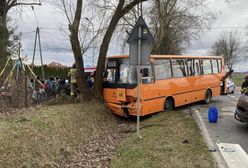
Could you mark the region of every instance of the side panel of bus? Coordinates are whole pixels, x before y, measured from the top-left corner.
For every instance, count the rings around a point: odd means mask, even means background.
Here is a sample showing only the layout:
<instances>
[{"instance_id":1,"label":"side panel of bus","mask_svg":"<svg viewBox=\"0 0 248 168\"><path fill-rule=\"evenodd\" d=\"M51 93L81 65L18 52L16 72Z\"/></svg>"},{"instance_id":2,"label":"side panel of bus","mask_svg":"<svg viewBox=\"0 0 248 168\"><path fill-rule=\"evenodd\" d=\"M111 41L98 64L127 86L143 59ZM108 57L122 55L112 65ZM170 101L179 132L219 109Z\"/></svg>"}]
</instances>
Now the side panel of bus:
<instances>
[{"instance_id":1,"label":"side panel of bus","mask_svg":"<svg viewBox=\"0 0 248 168\"><path fill-rule=\"evenodd\" d=\"M193 60L196 59L198 60L199 72L193 74L190 74L189 66L187 64L187 69L188 74L184 77L175 77L176 75L172 66L173 60L169 58L165 58L161 58L161 67L163 68L163 64L165 59L171 66L169 70L168 67L164 73L170 72L163 77L166 79L158 79L155 72L155 81L151 82L152 83L141 84L141 116L143 116L164 110L164 105L167 97L173 98L175 107L176 107L200 101L205 99L205 95L208 88L212 92L212 96L220 96L220 79L224 76L225 72L224 67L224 63L223 59L211 58L205 58L209 63L208 68L212 67L208 74L201 74L201 69L204 69L204 65L201 59L195 58L189 58ZM119 115L125 116L123 105L128 107L128 115L137 115L137 87L132 89L125 88L125 93L128 104L118 99L118 88L104 88L104 92L103 94L107 104L111 111ZM135 101L130 101L129 97L136 99ZM155 65L153 65L153 70L156 71ZM179 59L184 60L184 57ZM208 70L205 66L205 71ZM215 68L218 67L218 70Z\"/></svg>"},{"instance_id":2,"label":"side panel of bus","mask_svg":"<svg viewBox=\"0 0 248 168\"><path fill-rule=\"evenodd\" d=\"M214 73L214 70L211 70L211 74L207 75L203 75L191 76L179 78L174 78L162 80L156 80L155 83L148 84L142 85L143 99L142 106L145 108L142 110L142 114L145 115L159 111L163 111L165 101L167 97L171 97L174 99L175 107L176 107L199 101L204 100L207 89L211 90L213 98L220 95L220 80L222 75L220 73L222 70L221 64L218 71L219 72ZM206 60L209 61L211 60Z\"/></svg>"}]
</instances>

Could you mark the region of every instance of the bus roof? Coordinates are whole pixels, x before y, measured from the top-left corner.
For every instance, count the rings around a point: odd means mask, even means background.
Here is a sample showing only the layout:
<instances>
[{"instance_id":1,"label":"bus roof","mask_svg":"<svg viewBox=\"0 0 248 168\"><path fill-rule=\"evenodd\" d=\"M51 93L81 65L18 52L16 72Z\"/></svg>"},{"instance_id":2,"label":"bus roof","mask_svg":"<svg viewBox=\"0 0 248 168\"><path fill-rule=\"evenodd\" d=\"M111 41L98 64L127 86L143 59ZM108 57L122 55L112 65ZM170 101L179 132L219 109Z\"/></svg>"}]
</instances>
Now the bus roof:
<instances>
[{"instance_id":1,"label":"bus roof","mask_svg":"<svg viewBox=\"0 0 248 168\"><path fill-rule=\"evenodd\" d=\"M152 60L153 59L166 58L222 58L222 56L197 56L181 55L151 55ZM111 56L107 57L107 59L122 58L128 58L128 55L117 55L115 56Z\"/></svg>"}]
</instances>

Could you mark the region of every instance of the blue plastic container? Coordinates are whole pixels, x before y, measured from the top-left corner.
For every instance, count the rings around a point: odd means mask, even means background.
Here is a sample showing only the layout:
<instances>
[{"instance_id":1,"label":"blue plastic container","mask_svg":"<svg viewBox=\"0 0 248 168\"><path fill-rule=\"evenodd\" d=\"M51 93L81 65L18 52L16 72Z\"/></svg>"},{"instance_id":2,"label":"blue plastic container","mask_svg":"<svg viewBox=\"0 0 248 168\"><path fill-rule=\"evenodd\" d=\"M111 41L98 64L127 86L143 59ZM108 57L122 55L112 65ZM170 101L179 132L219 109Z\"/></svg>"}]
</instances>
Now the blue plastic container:
<instances>
[{"instance_id":1,"label":"blue plastic container","mask_svg":"<svg viewBox=\"0 0 248 168\"><path fill-rule=\"evenodd\" d=\"M208 114L208 118L210 123L217 123L218 119L218 111L217 107L213 106L211 107L209 107Z\"/></svg>"}]
</instances>

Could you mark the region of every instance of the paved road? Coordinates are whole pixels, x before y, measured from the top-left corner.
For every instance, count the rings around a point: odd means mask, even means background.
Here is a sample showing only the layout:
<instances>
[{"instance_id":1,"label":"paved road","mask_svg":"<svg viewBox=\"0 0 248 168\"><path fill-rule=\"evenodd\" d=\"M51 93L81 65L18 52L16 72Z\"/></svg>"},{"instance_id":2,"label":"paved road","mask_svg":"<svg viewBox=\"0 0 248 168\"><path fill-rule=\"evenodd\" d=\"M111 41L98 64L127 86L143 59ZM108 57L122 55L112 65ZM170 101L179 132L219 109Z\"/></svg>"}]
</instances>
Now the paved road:
<instances>
[{"instance_id":1,"label":"paved road","mask_svg":"<svg viewBox=\"0 0 248 168\"><path fill-rule=\"evenodd\" d=\"M212 99L212 102L208 105L196 104L190 107L199 110L202 117L204 121L211 138L212 138L215 144L216 142L229 143L240 144L243 149L248 153L248 124L241 123L235 119L234 118L234 113L238 98L240 95L237 90L235 94L226 95L217 97ZM219 119L217 123L216 124L210 123L208 121L208 109L210 105L214 105L218 107L219 111Z\"/></svg>"}]
</instances>

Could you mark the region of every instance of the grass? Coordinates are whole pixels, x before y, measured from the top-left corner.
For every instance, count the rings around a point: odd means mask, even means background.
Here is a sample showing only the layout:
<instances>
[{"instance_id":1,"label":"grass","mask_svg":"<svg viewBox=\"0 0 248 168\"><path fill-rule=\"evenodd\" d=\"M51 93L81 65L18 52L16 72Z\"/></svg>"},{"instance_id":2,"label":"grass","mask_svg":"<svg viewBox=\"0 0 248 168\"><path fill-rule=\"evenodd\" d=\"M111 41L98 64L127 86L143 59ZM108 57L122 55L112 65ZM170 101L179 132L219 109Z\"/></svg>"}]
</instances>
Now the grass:
<instances>
[{"instance_id":1,"label":"grass","mask_svg":"<svg viewBox=\"0 0 248 168\"><path fill-rule=\"evenodd\" d=\"M71 159L76 152L80 144L86 143L93 135L116 125L116 121L115 117L107 112L103 105L97 102L85 104L78 103L63 105L45 106L31 110L25 113L12 116L0 120L0 168L11 167L58 167L61 163ZM178 112L171 112L169 113L160 113L145 119L142 119L141 126L146 126L141 131L142 139L137 138L136 134L129 134L128 138L123 140L119 145L115 154L111 160L111 167L123 168L126 167L178 167L182 168L187 167L214 167L213 159L208 151L206 146L201 137L200 132L195 122L190 115ZM187 143L181 143L187 140ZM147 125L152 124L152 126Z\"/></svg>"},{"instance_id":2,"label":"grass","mask_svg":"<svg viewBox=\"0 0 248 168\"><path fill-rule=\"evenodd\" d=\"M154 124L154 126L146 127L141 130L142 139L139 139L136 134L127 139L121 144L119 146L116 154L113 158L111 162L111 167L116 168L121 168L130 167L140 168L147 167L151 168L156 167L180 168L207 167L211 168L215 167L214 164L213 159L206 146L203 140L199 130L195 122L191 116L184 113L178 112L172 112L168 113L160 113L142 121L141 125ZM181 143L184 141L188 141L188 143Z\"/></svg>"},{"instance_id":3,"label":"grass","mask_svg":"<svg viewBox=\"0 0 248 168\"><path fill-rule=\"evenodd\" d=\"M0 168L9 167L54 167L59 163L64 160L70 159L71 156L77 148L79 144L84 142L95 133L97 133L115 123L115 121L112 116L105 112L107 111L102 104L94 102L89 104L76 104L48 106L36 109L21 115L17 115L0 120Z\"/></svg>"},{"instance_id":4,"label":"grass","mask_svg":"<svg viewBox=\"0 0 248 168\"><path fill-rule=\"evenodd\" d=\"M240 74L236 74L238 75L232 75L232 80L234 81L235 85L241 87L242 84L244 80L244 75Z\"/></svg>"}]
</instances>

